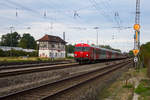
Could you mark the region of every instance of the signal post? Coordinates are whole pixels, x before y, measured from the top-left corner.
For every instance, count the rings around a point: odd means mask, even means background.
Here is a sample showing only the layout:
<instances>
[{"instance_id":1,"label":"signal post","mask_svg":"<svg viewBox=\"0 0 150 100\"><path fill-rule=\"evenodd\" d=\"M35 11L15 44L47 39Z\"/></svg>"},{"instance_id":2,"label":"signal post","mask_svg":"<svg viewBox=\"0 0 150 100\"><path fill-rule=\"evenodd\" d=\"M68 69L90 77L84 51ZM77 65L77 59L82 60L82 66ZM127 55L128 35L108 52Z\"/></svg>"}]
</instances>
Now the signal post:
<instances>
[{"instance_id":1,"label":"signal post","mask_svg":"<svg viewBox=\"0 0 150 100\"><path fill-rule=\"evenodd\" d=\"M139 58L140 44L140 25L139 24L135 24L134 27L135 32L134 39L134 47L133 52L135 57L134 58L135 68L138 68L140 57Z\"/></svg>"}]
</instances>

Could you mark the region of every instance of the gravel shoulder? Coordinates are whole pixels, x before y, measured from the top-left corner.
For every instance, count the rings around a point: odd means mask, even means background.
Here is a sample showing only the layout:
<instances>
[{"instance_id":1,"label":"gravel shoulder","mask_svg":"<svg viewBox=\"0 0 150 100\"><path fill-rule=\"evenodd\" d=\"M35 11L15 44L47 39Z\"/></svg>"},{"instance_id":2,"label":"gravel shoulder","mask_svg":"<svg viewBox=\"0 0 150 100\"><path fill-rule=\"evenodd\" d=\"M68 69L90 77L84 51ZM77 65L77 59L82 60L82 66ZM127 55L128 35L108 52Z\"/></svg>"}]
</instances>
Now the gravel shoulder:
<instances>
[{"instance_id":1,"label":"gravel shoulder","mask_svg":"<svg viewBox=\"0 0 150 100\"><path fill-rule=\"evenodd\" d=\"M4 77L5 78L0 78L0 96L7 95L5 94L13 93L18 91L22 91L22 90L30 88L35 87L46 84L52 82L60 80L64 78L73 76L79 74L87 72L92 70L96 70L98 68L105 66L105 64L103 63L97 63L99 64L94 64L81 66L79 65L81 67L73 67L64 69L54 70L48 71L38 72L27 74L14 76Z\"/></svg>"},{"instance_id":2,"label":"gravel shoulder","mask_svg":"<svg viewBox=\"0 0 150 100\"><path fill-rule=\"evenodd\" d=\"M138 87L141 81L142 80L143 80L147 79L146 72L146 68L142 68L139 72L133 68L130 69L126 72L121 75L122 76L118 78L116 82L115 80L115 82L105 89L104 89L102 94L101 95L101 99L97 99L100 100L150 100L148 99L141 99L142 97L138 94L135 93L136 88Z\"/></svg>"}]
</instances>

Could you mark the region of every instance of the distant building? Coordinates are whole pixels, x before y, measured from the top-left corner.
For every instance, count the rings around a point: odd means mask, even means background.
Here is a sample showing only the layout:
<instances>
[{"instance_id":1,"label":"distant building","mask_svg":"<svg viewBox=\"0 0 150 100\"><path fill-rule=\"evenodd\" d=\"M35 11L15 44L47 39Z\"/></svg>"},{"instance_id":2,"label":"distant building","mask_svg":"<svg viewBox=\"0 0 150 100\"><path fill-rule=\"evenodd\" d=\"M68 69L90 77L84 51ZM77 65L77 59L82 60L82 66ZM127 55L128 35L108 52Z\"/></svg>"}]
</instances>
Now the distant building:
<instances>
[{"instance_id":1,"label":"distant building","mask_svg":"<svg viewBox=\"0 0 150 100\"><path fill-rule=\"evenodd\" d=\"M19 50L17 51L21 50L25 52L33 52L37 50L31 49L24 49L20 47L12 47L4 46L0 46L0 49L4 51L9 51L13 49L14 50Z\"/></svg>"},{"instance_id":2,"label":"distant building","mask_svg":"<svg viewBox=\"0 0 150 100\"><path fill-rule=\"evenodd\" d=\"M66 54L65 48L66 42L64 40L57 36L47 35L45 35L45 36L38 40L39 44L39 57L55 58L65 58L65 54Z\"/></svg>"}]
</instances>

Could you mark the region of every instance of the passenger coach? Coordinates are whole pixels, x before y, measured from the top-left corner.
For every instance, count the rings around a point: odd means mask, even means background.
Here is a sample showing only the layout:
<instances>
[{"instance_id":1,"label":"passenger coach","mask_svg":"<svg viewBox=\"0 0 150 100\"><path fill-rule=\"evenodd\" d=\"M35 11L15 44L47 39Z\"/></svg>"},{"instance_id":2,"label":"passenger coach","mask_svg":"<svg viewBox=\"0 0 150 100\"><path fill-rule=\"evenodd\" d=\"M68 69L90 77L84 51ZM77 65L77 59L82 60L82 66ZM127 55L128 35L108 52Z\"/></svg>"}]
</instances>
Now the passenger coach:
<instances>
[{"instance_id":1,"label":"passenger coach","mask_svg":"<svg viewBox=\"0 0 150 100\"><path fill-rule=\"evenodd\" d=\"M77 62L82 63L88 62L92 62L100 60L116 59L119 59L124 58L123 54L119 52L116 51L103 48L96 47L94 46L90 46L89 44L79 43L81 44L76 44L75 46L74 57Z\"/></svg>"}]
</instances>

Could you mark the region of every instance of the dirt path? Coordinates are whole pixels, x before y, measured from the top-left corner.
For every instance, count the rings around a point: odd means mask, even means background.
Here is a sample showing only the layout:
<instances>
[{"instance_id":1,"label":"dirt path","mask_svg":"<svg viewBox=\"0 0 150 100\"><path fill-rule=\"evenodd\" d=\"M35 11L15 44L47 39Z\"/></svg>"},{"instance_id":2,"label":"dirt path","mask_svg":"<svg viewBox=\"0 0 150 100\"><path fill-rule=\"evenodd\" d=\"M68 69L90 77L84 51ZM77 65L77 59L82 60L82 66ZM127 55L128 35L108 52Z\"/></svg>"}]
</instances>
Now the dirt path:
<instances>
[{"instance_id":1,"label":"dirt path","mask_svg":"<svg viewBox=\"0 0 150 100\"><path fill-rule=\"evenodd\" d=\"M136 78L132 78L132 81L134 81L135 87L136 89L138 87L139 83L140 80ZM138 100L139 96L138 94L134 93L133 98L132 100Z\"/></svg>"}]
</instances>

